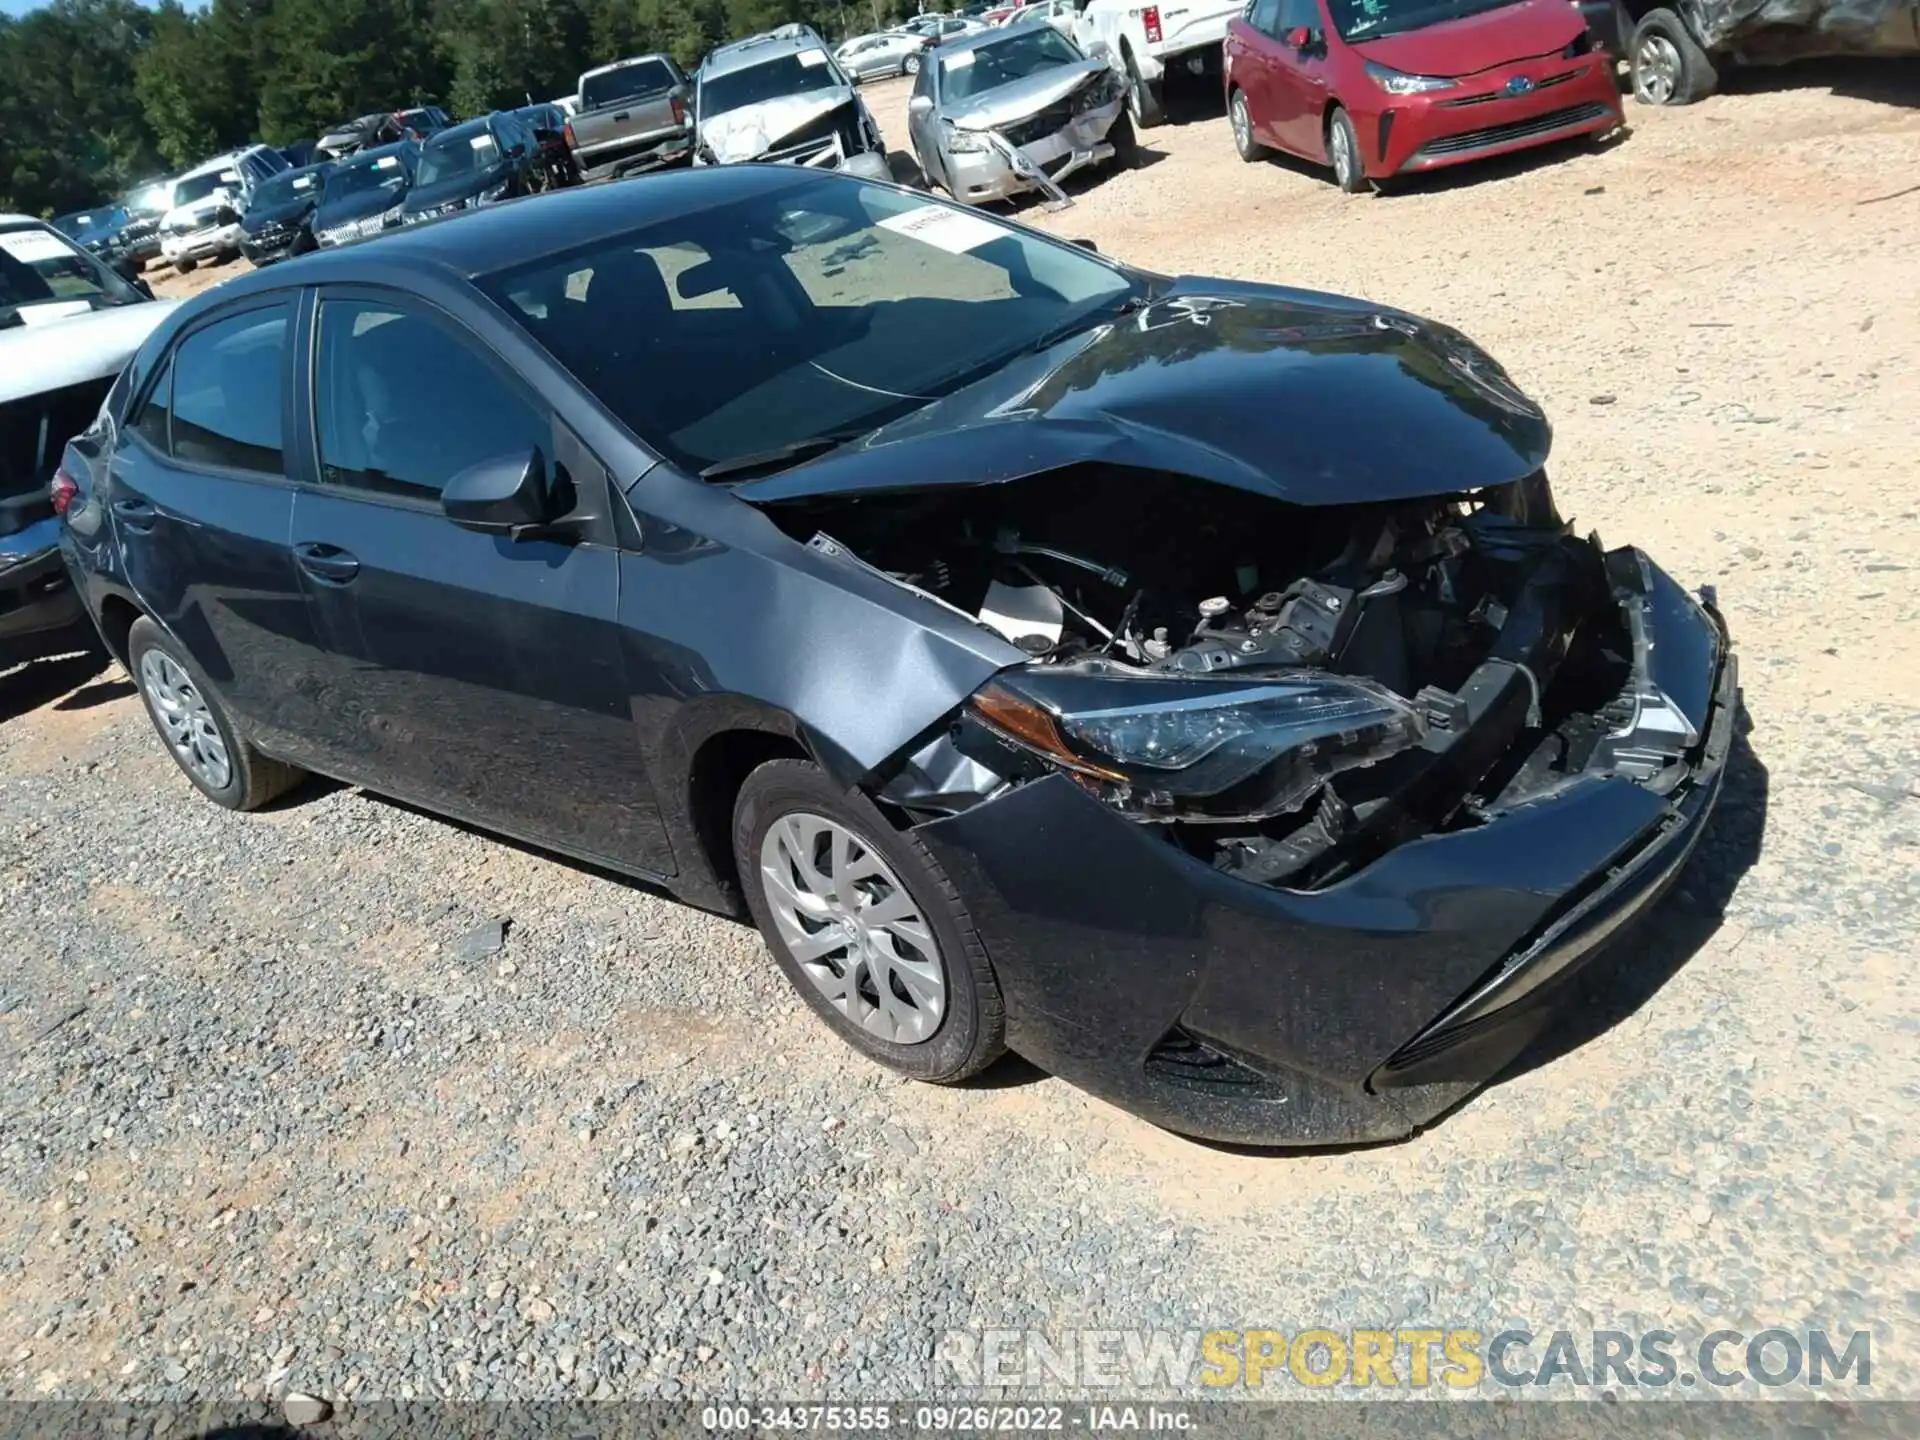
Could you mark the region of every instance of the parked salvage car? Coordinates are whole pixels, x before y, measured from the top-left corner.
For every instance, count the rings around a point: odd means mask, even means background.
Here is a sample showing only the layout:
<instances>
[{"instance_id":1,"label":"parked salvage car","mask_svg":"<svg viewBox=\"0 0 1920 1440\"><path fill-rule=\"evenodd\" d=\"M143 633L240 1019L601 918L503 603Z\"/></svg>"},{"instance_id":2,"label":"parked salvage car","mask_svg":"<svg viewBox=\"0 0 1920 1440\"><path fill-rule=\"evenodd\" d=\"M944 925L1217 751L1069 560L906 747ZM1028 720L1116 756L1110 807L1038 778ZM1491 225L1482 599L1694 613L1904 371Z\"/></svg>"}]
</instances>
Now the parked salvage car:
<instances>
[{"instance_id":1,"label":"parked salvage car","mask_svg":"<svg viewBox=\"0 0 1920 1440\"><path fill-rule=\"evenodd\" d=\"M1613 65L1578 10L1561 0L1487 4L1485 0L1253 0L1245 17L1232 21L1225 44L1225 86L1234 144L1242 160L1255 161L1278 149L1330 167L1341 190L1358 193L1393 176L1445 167L1619 127L1623 115Z\"/></svg>"},{"instance_id":2,"label":"parked salvage car","mask_svg":"<svg viewBox=\"0 0 1920 1440\"><path fill-rule=\"evenodd\" d=\"M1723 622L1637 550L1578 537L1553 506L1547 419L1489 356L1451 328L1364 301L1228 280L1158 277L942 199L800 167L742 166L671 172L634 186L585 187L243 276L185 303L141 351L104 418L65 452L76 485L61 542L106 644L129 665L164 744L203 795L248 810L314 770L664 886L691 903L753 917L802 999L853 1048L909 1077L955 1081L1007 1048L1166 1127L1235 1142L1318 1143L1398 1137L1453 1106L1572 1004L1580 966L1662 892L1703 832L1732 738L1736 673Z\"/></svg>"},{"instance_id":3,"label":"parked salvage car","mask_svg":"<svg viewBox=\"0 0 1920 1440\"><path fill-rule=\"evenodd\" d=\"M272 176L290 168L278 151L264 145L252 145L210 158L182 175L173 185L172 204L160 226L162 257L180 273L190 272L201 262L231 259L241 254L241 220L257 187Z\"/></svg>"},{"instance_id":4,"label":"parked salvage car","mask_svg":"<svg viewBox=\"0 0 1920 1440\"><path fill-rule=\"evenodd\" d=\"M552 171L531 129L510 112L495 112L437 133L420 149L401 213L402 223L417 223L552 188Z\"/></svg>"},{"instance_id":5,"label":"parked salvage car","mask_svg":"<svg viewBox=\"0 0 1920 1440\"><path fill-rule=\"evenodd\" d=\"M833 53L841 67L856 83L866 80L917 74L932 41L930 37L897 32L881 32L854 37L842 43Z\"/></svg>"},{"instance_id":6,"label":"parked salvage car","mask_svg":"<svg viewBox=\"0 0 1920 1440\"><path fill-rule=\"evenodd\" d=\"M897 33L918 35L940 43L987 28L983 21L958 14L923 14L897 27Z\"/></svg>"},{"instance_id":7,"label":"parked salvage car","mask_svg":"<svg viewBox=\"0 0 1920 1440\"><path fill-rule=\"evenodd\" d=\"M128 218L121 231L121 245L130 268L136 273L161 257L160 224L167 210L171 207L172 181L166 177L138 183L120 197L120 202L127 212Z\"/></svg>"},{"instance_id":8,"label":"parked salvage car","mask_svg":"<svg viewBox=\"0 0 1920 1440\"><path fill-rule=\"evenodd\" d=\"M1711 0L1651 7L1642 0L1629 9L1637 19L1628 48L1635 99L1654 105L1685 105L1706 97L1717 88L1722 67L1737 64L1775 64L1828 56L1920 57L1920 4L1912 0Z\"/></svg>"},{"instance_id":9,"label":"parked salvage car","mask_svg":"<svg viewBox=\"0 0 1920 1440\"><path fill-rule=\"evenodd\" d=\"M276 174L257 190L241 223L241 250L249 262L257 266L317 249L312 223L333 163L321 162Z\"/></svg>"},{"instance_id":10,"label":"parked salvage car","mask_svg":"<svg viewBox=\"0 0 1920 1440\"><path fill-rule=\"evenodd\" d=\"M717 48L704 59L695 80L695 165L766 161L839 169L881 180L892 177L879 127L849 79L814 31L803 25L792 24Z\"/></svg>"},{"instance_id":11,"label":"parked salvage car","mask_svg":"<svg viewBox=\"0 0 1920 1440\"><path fill-rule=\"evenodd\" d=\"M64 442L92 423L111 384L139 344L172 308L38 220L22 215L0 215L0 669L45 655L70 653L97 643L92 627L59 557L56 513L70 492L52 484Z\"/></svg>"},{"instance_id":12,"label":"parked salvage car","mask_svg":"<svg viewBox=\"0 0 1920 1440\"><path fill-rule=\"evenodd\" d=\"M323 182L321 198L310 223L316 241L322 249L374 236L403 225L404 208L421 149L411 141L401 141L359 152L334 166Z\"/></svg>"},{"instance_id":13,"label":"parked salvage car","mask_svg":"<svg viewBox=\"0 0 1920 1440\"><path fill-rule=\"evenodd\" d=\"M315 146L314 159L337 161L352 156L362 150L390 144L403 138L398 119L391 112L378 112L361 116L332 128L321 136Z\"/></svg>"},{"instance_id":14,"label":"parked salvage car","mask_svg":"<svg viewBox=\"0 0 1920 1440\"><path fill-rule=\"evenodd\" d=\"M566 135L569 119L565 111L554 102L539 102L513 110L512 115L530 130L548 173L549 188L557 188L582 182L583 176Z\"/></svg>"},{"instance_id":15,"label":"parked salvage car","mask_svg":"<svg viewBox=\"0 0 1920 1440\"><path fill-rule=\"evenodd\" d=\"M918 78L908 107L911 143L925 176L959 200L974 203L1005 199L1034 189L1045 191L1079 169L1111 161L1124 168L1136 163L1137 147L1130 119L1124 114L1124 83L1105 58L1091 57L1047 24L1038 22L989 31L942 45Z\"/></svg>"},{"instance_id":16,"label":"parked salvage car","mask_svg":"<svg viewBox=\"0 0 1920 1440\"><path fill-rule=\"evenodd\" d=\"M1137 128L1151 128L1164 122L1165 86L1174 75L1203 76L1221 66L1221 46L1229 21L1245 12L1248 0L1185 0L1180 5L1142 4L1137 0L1088 0L1074 34L1085 49L1098 39L1118 63L1128 84L1129 113Z\"/></svg>"},{"instance_id":17,"label":"parked salvage car","mask_svg":"<svg viewBox=\"0 0 1920 1440\"><path fill-rule=\"evenodd\" d=\"M692 87L676 61L663 53L633 57L588 71L579 78L579 104L564 130L585 179L617 178L688 161L691 155L692 131L688 98Z\"/></svg>"},{"instance_id":18,"label":"parked salvage car","mask_svg":"<svg viewBox=\"0 0 1920 1440\"><path fill-rule=\"evenodd\" d=\"M142 266L129 255L123 236L132 218L122 205L110 205L54 217L51 224L118 272L137 276Z\"/></svg>"}]
</instances>

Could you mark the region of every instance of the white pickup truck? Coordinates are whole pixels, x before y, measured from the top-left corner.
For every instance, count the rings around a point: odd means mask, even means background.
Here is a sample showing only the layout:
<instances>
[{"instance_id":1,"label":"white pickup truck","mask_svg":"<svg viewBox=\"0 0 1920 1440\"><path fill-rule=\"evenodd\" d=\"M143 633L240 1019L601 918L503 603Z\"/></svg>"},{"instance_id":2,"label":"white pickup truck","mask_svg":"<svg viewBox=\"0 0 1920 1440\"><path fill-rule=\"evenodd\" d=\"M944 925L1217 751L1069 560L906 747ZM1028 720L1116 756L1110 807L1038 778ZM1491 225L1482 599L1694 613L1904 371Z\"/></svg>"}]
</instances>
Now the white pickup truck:
<instances>
[{"instance_id":1,"label":"white pickup truck","mask_svg":"<svg viewBox=\"0 0 1920 1440\"><path fill-rule=\"evenodd\" d=\"M1073 28L1075 37L1085 49L1095 40L1103 42L1114 63L1123 70L1128 86L1128 107L1136 128L1149 128L1163 121L1162 88L1168 74L1183 69L1196 74L1209 70L1218 75L1222 46L1229 22L1245 10L1244 0L1172 0L1143 4L1136 0L1088 0Z\"/></svg>"}]
</instances>

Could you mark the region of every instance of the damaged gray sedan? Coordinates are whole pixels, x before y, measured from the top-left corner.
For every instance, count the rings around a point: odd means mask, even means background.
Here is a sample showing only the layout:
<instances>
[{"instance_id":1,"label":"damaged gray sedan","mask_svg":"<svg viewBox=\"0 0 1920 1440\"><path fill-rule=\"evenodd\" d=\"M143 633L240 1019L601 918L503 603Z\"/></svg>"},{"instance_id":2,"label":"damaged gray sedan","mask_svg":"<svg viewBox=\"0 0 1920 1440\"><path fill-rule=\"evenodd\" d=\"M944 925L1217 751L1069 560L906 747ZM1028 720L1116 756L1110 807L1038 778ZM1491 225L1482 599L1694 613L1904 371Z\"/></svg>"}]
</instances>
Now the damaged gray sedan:
<instances>
[{"instance_id":1,"label":"damaged gray sedan","mask_svg":"<svg viewBox=\"0 0 1920 1440\"><path fill-rule=\"evenodd\" d=\"M941 47L937 63L922 67L909 108L910 141L926 179L965 203L985 203L1039 190L1054 207L1070 202L1058 186L1063 178L1087 167L1109 163L1130 169L1138 153L1131 123L1124 113L1125 84L1105 56L1087 54L1049 25L1033 25L989 32Z\"/></svg>"}]
</instances>

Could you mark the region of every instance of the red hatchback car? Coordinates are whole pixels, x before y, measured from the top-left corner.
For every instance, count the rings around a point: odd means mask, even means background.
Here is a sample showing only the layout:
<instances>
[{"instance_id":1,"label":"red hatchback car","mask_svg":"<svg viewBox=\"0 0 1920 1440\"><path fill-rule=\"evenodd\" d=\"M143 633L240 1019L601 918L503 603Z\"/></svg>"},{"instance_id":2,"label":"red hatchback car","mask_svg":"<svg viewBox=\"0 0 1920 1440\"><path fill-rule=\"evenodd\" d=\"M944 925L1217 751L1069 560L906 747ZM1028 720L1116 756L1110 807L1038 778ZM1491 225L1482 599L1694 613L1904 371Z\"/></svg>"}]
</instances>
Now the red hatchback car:
<instances>
[{"instance_id":1,"label":"red hatchback car","mask_svg":"<svg viewBox=\"0 0 1920 1440\"><path fill-rule=\"evenodd\" d=\"M1598 46L1581 13L1566 0L1256 0L1245 14L1231 23L1223 46L1227 103L1237 150L1249 162L1276 149L1331 166L1343 191L1360 192L1373 180L1451 165L1574 136L1607 131L1623 122L1612 58Z\"/></svg>"}]
</instances>

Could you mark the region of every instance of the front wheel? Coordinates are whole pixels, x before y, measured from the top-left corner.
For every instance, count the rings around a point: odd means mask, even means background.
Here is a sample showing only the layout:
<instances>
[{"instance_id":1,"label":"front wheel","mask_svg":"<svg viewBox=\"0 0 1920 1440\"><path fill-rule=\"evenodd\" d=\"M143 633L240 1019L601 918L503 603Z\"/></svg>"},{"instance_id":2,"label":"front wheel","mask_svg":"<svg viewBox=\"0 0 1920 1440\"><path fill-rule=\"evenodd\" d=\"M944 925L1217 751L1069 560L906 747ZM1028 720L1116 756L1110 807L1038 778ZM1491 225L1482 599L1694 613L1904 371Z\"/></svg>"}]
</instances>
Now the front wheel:
<instances>
[{"instance_id":1,"label":"front wheel","mask_svg":"<svg viewBox=\"0 0 1920 1440\"><path fill-rule=\"evenodd\" d=\"M154 727L179 768L202 793L225 808L244 811L256 809L284 793L303 777L303 771L263 755L237 734L226 708L191 658L150 619L144 616L135 621L128 634L128 662Z\"/></svg>"},{"instance_id":2,"label":"front wheel","mask_svg":"<svg viewBox=\"0 0 1920 1440\"><path fill-rule=\"evenodd\" d=\"M915 76L920 72L921 62L919 55L910 55L903 60L902 73L908 76Z\"/></svg>"},{"instance_id":3,"label":"front wheel","mask_svg":"<svg viewBox=\"0 0 1920 1440\"><path fill-rule=\"evenodd\" d=\"M1229 117L1236 153L1245 162L1251 163L1265 159L1270 153L1269 148L1255 139L1249 106L1244 92L1235 86L1229 101Z\"/></svg>"},{"instance_id":4,"label":"front wheel","mask_svg":"<svg viewBox=\"0 0 1920 1440\"><path fill-rule=\"evenodd\" d=\"M1633 33L1629 49L1630 70L1635 98L1642 104L1682 106L1707 97L1717 88L1718 75L1714 64L1678 14L1668 9L1653 9L1644 16Z\"/></svg>"},{"instance_id":5,"label":"front wheel","mask_svg":"<svg viewBox=\"0 0 1920 1440\"><path fill-rule=\"evenodd\" d=\"M1345 109L1336 107L1329 118L1327 129L1327 153L1338 187L1345 193L1362 193L1369 188L1356 129Z\"/></svg>"},{"instance_id":6,"label":"front wheel","mask_svg":"<svg viewBox=\"0 0 1920 1440\"><path fill-rule=\"evenodd\" d=\"M1128 170L1136 168L1139 162L1139 147L1136 133L1129 117L1123 114L1118 117L1108 133L1107 139L1114 149L1114 162L1117 169Z\"/></svg>"},{"instance_id":7,"label":"front wheel","mask_svg":"<svg viewBox=\"0 0 1920 1440\"><path fill-rule=\"evenodd\" d=\"M191 258L181 257L173 262L173 267L177 273L182 275L190 273L196 268L197 262Z\"/></svg>"},{"instance_id":8,"label":"front wheel","mask_svg":"<svg viewBox=\"0 0 1920 1440\"><path fill-rule=\"evenodd\" d=\"M737 870L750 911L774 957L807 1004L854 1049L900 1074L931 1083L950 1083L973 1076L1005 1051L1003 1001L982 944L952 882L916 835L896 830L863 793L842 790L810 761L778 759L751 772L736 799L732 841Z\"/></svg>"}]
</instances>

